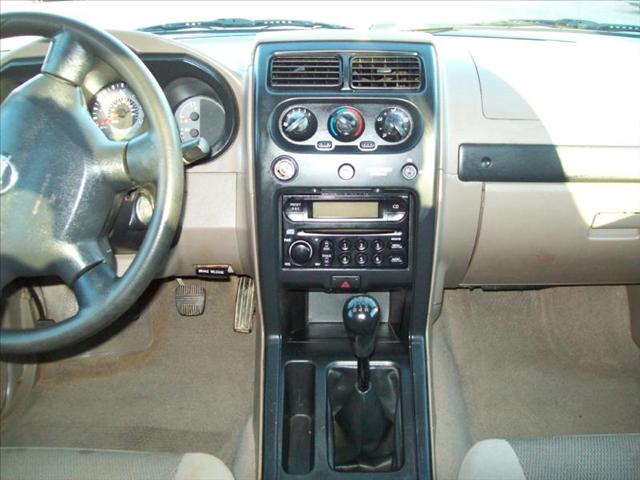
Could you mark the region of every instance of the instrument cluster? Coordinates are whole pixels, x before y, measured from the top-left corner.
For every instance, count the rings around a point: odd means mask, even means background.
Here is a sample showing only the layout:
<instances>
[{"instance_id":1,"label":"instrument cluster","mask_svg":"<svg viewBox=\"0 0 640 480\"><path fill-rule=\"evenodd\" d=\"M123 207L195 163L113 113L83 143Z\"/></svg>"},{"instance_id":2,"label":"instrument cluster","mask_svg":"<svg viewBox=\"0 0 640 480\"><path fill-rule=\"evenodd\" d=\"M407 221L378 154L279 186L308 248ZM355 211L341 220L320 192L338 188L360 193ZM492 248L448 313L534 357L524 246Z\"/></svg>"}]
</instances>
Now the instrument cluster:
<instances>
[{"instance_id":1,"label":"instrument cluster","mask_svg":"<svg viewBox=\"0 0 640 480\"><path fill-rule=\"evenodd\" d=\"M120 141L127 141L144 132L147 128L144 110L137 97L123 81L117 81L107 85L96 94L90 103L90 112L93 120L109 140ZM188 90L181 92L183 99L179 100L174 111L177 126L182 143L204 137L213 148L224 140L226 113L224 107L219 100L211 95L202 95L198 94L190 96Z\"/></svg>"}]
</instances>

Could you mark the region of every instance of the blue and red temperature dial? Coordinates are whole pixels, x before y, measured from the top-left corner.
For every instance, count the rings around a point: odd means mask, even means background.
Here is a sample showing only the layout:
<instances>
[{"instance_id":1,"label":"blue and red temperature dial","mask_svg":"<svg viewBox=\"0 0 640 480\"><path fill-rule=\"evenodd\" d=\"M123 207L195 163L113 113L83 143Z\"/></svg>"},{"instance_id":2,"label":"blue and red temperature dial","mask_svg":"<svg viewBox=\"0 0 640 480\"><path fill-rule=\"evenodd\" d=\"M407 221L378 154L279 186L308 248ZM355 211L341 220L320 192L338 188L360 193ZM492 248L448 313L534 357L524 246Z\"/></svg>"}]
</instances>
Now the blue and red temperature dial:
<instances>
[{"instance_id":1,"label":"blue and red temperature dial","mask_svg":"<svg viewBox=\"0 0 640 480\"><path fill-rule=\"evenodd\" d=\"M360 137L364 130L365 124L364 119L360 111L352 107L338 107L330 116L328 122L328 129L331 135L337 140L343 142L349 142L355 140Z\"/></svg>"}]
</instances>

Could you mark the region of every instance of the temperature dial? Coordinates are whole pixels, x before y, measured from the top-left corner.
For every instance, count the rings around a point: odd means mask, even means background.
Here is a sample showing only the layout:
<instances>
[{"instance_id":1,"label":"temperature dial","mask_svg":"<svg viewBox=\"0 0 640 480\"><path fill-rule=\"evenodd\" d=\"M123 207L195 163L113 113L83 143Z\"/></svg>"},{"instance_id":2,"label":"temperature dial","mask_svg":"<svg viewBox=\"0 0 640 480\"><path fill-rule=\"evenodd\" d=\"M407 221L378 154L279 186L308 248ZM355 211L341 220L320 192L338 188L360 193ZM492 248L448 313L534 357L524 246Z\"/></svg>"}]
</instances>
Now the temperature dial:
<instances>
[{"instance_id":1,"label":"temperature dial","mask_svg":"<svg viewBox=\"0 0 640 480\"><path fill-rule=\"evenodd\" d=\"M405 110L399 107L390 107L381 112L376 119L375 128L378 135L384 140L393 143L399 142L407 138L411 132L412 128L412 119L410 114Z\"/></svg>"},{"instance_id":2,"label":"temperature dial","mask_svg":"<svg viewBox=\"0 0 640 480\"><path fill-rule=\"evenodd\" d=\"M281 122L281 128L284 135L292 141L301 142L307 140L313 136L317 129L317 120L314 114L309 109L302 107L294 107L286 112L283 116Z\"/></svg>"},{"instance_id":3,"label":"temperature dial","mask_svg":"<svg viewBox=\"0 0 640 480\"><path fill-rule=\"evenodd\" d=\"M340 107L333 112L329 117L328 126L329 131L334 138L340 141L345 142L356 140L363 133L365 124L362 114L356 109L352 107Z\"/></svg>"}]
</instances>

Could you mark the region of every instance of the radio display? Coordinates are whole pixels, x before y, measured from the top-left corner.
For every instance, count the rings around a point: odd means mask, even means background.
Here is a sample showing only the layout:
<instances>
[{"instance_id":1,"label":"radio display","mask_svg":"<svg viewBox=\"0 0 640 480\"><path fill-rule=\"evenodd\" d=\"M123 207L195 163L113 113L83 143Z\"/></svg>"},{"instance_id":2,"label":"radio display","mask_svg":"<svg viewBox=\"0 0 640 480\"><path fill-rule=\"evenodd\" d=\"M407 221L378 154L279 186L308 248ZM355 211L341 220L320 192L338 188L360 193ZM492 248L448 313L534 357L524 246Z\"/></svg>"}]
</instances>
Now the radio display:
<instances>
[{"instance_id":1,"label":"radio display","mask_svg":"<svg viewBox=\"0 0 640 480\"><path fill-rule=\"evenodd\" d=\"M379 218L379 202L364 202L354 201L350 202L330 201L323 201L321 202L312 202L312 218L321 219L360 219Z\"/></svg>"}]
</instances>

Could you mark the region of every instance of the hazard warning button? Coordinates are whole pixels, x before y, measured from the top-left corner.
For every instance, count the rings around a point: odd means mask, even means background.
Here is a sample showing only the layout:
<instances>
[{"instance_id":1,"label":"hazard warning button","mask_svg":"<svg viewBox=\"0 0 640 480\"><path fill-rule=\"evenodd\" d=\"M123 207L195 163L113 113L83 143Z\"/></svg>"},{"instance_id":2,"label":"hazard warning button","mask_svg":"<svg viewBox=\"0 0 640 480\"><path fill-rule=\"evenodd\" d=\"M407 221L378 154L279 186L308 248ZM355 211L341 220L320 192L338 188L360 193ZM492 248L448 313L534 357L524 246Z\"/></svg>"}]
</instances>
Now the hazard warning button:
<instances>
[{"instance_id":1,"label":"hazard warning button","mask_svg":"<svg viewBox=\"0 0 640 480\"><path fill-rule=\"evenodd\" d=\"M360 287L360 276L331 276L331 286L332 290L337 291L342 291L344 292L358 290Z\"/></svg>"}]
</instances>

